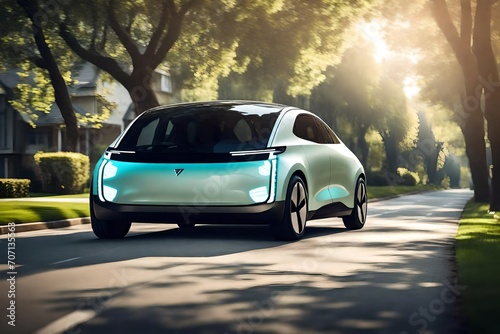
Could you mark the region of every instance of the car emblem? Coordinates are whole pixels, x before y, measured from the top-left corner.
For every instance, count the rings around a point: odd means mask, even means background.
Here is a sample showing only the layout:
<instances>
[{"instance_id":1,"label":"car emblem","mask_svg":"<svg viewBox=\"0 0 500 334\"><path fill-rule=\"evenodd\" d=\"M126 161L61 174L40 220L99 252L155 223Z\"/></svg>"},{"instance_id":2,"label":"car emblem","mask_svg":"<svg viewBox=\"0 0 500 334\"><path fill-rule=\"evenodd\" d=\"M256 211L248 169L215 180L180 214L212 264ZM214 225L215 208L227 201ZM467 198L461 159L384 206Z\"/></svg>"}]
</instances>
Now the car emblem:
<instances>
[{"instance_id":1,"label":"car emblem","mask_svg":"<svg viewBox=\"0 0 500 334\"><path fill-rule=\"evenodd\" d=\"M185 170L183 169L174 169L174 171L176 175L177 176L178 176Z\"/></svg>"}]
</instances>

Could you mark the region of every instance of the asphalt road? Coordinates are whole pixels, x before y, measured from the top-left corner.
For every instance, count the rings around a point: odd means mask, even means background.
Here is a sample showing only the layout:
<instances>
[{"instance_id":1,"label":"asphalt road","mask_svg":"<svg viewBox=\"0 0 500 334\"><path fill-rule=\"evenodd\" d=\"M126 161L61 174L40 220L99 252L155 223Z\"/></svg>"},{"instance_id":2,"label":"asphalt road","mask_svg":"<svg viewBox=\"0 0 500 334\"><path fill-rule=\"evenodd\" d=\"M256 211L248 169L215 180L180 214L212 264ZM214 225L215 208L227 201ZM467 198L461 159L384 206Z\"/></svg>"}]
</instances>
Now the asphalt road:
<instances>
[{"instance_id":1,"label":"asphalt road","mask_svg":"<svg viewBox=\"0 0 500 334\"><path fill-rule=\"evenodd\" d=\"M182 230L173 225L135 224L126 239L115 241L96 240L88 224L63 229L18 233L15 240L16 275L7 274L8 235L0 237L0 333L189 333L197 334L260 333L278 334L307 333L463 333L459 298L466 287L459 286L454 278L453 247L457 225L463 206L472 195L471 191L451 190L402 197L370 204L367 226L361 231L347 231L339 218L309 222L304 240L292 243L274 241L266 226L198 226L191 230ZM8 325L9 303L15 301L15 327ZM14 287L15 298L7 297Z\"/></svg>"}]
</instances>

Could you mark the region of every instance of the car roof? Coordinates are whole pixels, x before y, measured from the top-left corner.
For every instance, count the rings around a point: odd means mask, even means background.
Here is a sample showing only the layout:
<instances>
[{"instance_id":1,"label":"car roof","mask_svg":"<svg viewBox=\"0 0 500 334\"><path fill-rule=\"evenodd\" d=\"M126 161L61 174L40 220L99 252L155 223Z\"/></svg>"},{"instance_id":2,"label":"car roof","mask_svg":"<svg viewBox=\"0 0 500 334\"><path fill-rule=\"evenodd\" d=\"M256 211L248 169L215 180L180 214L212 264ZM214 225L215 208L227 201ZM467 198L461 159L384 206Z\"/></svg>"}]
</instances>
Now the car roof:
<instances>
[{"instance_id":1,"label":"car roof","mask_svg":"<svg viewBox=\"0 0 500 334\"><path fill-rule=\"evenodd\" d=\"M208 101L190 102L159 106L145 111L145 113L166 112L176 111L184 109L185 110L196 111L197 109L202 110L209 108L225 109L228 110L251 114L258 114L262 115L272 113L280 113L291 108L291 107L281 104L258 101L232 100L217 100L213 101Z\"/></svg>"}]
</instances>

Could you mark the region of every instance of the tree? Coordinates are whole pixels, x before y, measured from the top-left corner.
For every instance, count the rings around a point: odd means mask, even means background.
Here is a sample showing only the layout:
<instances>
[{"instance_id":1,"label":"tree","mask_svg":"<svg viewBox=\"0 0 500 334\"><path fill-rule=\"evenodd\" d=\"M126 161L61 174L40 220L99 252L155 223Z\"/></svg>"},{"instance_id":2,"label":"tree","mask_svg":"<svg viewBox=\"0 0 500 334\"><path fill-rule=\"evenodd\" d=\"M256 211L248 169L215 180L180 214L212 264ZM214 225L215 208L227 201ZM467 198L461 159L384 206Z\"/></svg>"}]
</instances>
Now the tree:
<instances>
[{"instance_id":1,"label":"tree","mask_svg":"<svg viewBox=\"0 0 500 334\"><path fill-rule=\"evenodd\" d=\"M9 58L8 60L16 59L18 64L24 67L25 72L33 68L26 63L28 59L31 64L35 65L40 69L47 73L53 90L55 101L60 110L66 126L65 139L66 146L63 149L70 151L75 151L78 137L78 125L75 113L73 109L67 87L66 81L59 67L58 61L53 51L53 44L55 43L46 33L52 35L51 28L46 21L41 19L43 10L37 0L18 0L16 1L10 1L4 4L7 14L3 24L5 28L5 34L2 39L8 47L3 52L3 56ZM22 40L28 38L24 33L28 31L25 28L26 24L30 24L31 36L35 43L36 48L38 52L34 53L28 48L19 52L20 48L13 36L8 36L9 32ZM40 71L35 71L35 82L40 86L33 89L38 91L37 99L41 99L41 95L46 95L47 90L43 86L43 82ZM43 110L49 104L45 102L41 102ZM28 88L25 86L24 93L28 95ZM30 23L27 23L24 17L28 19Z\"/></svg>"},{"instance_id":2,"label":"tree","mask_svg":"<svg viewBox=\"0 0 500 334\"><path fill-rule=\"evenodd\" d=\"M498 134L498 127L500 124L500 79L496 60L492 44L492 6L499 1L487 0L477 0L473 38L473 51L477 61L478 67L478 71L480 76L479 81L481 92L484 99L484 114L487 120L488 138L490 143L492 156L492 187L490 205L490 211L500 211L500 134Z\"/></svg>"},{"instance_id":3,"label":"tree","mask_svg":"<svg viewBox=\"0 0 500 334\"><path fill-rule=\"evenodd\" d=\"M483 114L481 109L480 98L476 94L481 85L477 61L471 45L473 30L473 17L471 1L467 0L461 1L461 10L460 33L455 26L447 4L445 0L432 0L432 10L437 24L453 51L462 71L464 83L464 92L461 99L464 113L464 119L461 126L466 144L466 150L469 161L474 187L474 196L476 201L481 202L488 202L490 198L488 179L488 171L486 163L486 146Z\"/></svg>"},{"instance_id":4,"label":"tree","mask_svg":"<svg viewBox=\"0 0 500 334\"><path fill-rule=\"evenodd\" d=\"M60 23L59 30L60 35L74 52L83 59L92 63L109 74L126 88L132 99L137 113L158 105L158 100L152 88L151 78L154 70L165 60L166 56L180 36L183 22L188 12L194 9L200 0L187 0L177 4L174 0L152 1L101 1L97 0L83 3L77 6L72 3L65 10L65 20ZM111 56L121 47L130 59L130 66L120 63ZM82 11L90 14L91 22L86 21L86 17L81 17ZM111 31L116 39L108 46ZM90 36L83 30L90 28Z\"/></svg>"},{"instance_id":5,"label":"tree","mask_svg":"<svg viewBox=\"0 0 500 334\"><path fill-rule=\"evenodd\" d=\"M339 63L346 48L353 43L353 30L361 18L370 14L370 10L380 2L376 0L343 2L320 0L313 1L288 1L274 6L267 3L251 12L247 8L239 6L244 12L251 13L241 24L235 27L238 31L238 46L236 50L236 57L239 65L228 78L222 78L220 94L224 98L230 98L240 94L253 96L258 99L287 103L307 107L311 91L326 79L325 73L329 67L335 66Z\"/></svg>"},{"instance_id":6,"label":"tree","mask_svg":"<svg viewBox=\"0 0 500 334\"><path fill-rule=\"evenodd\" d=\"M401 161L401 153L402 149L407 149L413 146L413 139L407 140L410 130L415 125L416 121L412 116L408 107L403 87L403 78L396 78L387 71L376 88L374 99L375 100L374 109L376 117L374 121L374 126L377 130L382 138L384 145L386 156L386 171L393 175L397 175L397 170Z\"/></svg>"},{"instance_id":7,"label":"tree","mask_svg":"<svg viewBox=\"0 0 500 334\"><path fill-rule=\"evenodd\" d=\"M327 120L332 112L335 116L335 122L348 123L347 127L343 128L333 124L334 130L339 131L339 135L346 141L357 155L363 165L366 166L369 151L369 147L366 137L369 129L373 126L380 115L375 108L375 96L380 83L380 74L372 56L373 52L372 48L350 48L344 55L340 64L331 70L326 81L315 90L311 99L311 110Z\"/></svg>"},{"instance_id":8,"label":"tree","mask_svg":"<svg viewBox=\"0 0 500 334\"><path fill-rule=\"evenodd\" d=\"M433 132L426 115L423 111L418 112L419 124L418 141L417 146L422 156L426 172L430 183L434 185L440 185L442 180L439 176L438 171L438 162L439 156L442 151L444 143L436 140L436 138Z\"/></svg>"}]
</instances>

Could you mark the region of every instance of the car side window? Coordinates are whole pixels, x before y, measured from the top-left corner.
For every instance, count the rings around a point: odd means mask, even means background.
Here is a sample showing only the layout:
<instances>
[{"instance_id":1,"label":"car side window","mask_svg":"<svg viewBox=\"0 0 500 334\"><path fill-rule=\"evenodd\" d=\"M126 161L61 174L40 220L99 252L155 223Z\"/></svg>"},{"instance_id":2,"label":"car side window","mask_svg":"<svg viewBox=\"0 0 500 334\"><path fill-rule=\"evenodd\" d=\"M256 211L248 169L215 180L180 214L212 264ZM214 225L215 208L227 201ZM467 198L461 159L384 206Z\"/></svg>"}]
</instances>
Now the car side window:
<instances>
[{"instance_id":1,"label":"car side window","mask_svg":"<svg viewBox=\"0 0 500 334\"><path fill-rule=\"evenodd\" d=\"M139 135L137 141L136 146L149 145L153 143L154 134L159 122L158 118L151 122L146 126L142 128L142 130Z\"/></svg>"},{"instance_id":2,"label":"car side window","mask_svg":"<svg viewBox=\"0 0 500 334\"><path fill-rule=\"evenodd\" d=\"M308 114L301 114L296 117L293 129L293 133L300 138L317 143L322 143L322 137L317 125L314 119L314 117Z\"/></svg>"},{"instance_id":3,"label":"car side window","mask_svg":"<svg viewBox=\"0 0 500 334\"><path fill-rule=\"evenodd\" d=\"M321 134L323 138L323 139L322 143L327 144L338 144L341 142L338 138L334 133L323 121L318 118L315 118L316 121Z\"/></svg>"}]
</instances>

